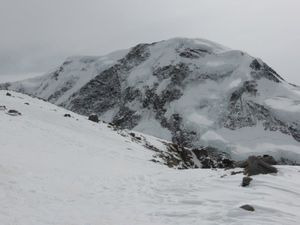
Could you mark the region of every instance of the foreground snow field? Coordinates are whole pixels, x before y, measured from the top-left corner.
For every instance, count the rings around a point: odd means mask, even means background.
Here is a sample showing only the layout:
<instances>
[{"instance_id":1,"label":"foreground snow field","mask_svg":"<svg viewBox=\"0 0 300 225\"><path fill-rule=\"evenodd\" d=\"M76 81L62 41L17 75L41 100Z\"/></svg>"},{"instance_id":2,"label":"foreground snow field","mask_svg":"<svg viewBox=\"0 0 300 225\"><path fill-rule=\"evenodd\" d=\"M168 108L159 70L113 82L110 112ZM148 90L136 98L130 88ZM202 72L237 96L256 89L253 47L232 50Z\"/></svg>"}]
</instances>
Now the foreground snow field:
<instances>
[{"instance_id":1,"label":"foreground snow field","mask_svg":"<svg viewBox=\"0 0 300 225\"><path fill-rule=\"evenodd\" d=\"M6 96L6 91L0 91L0 104L7 107L7 111L0 111L0 141L1 145L0 170L0 224L9 225L130 225L203 224L252 224L300 224L300 167L278 166L279 171L278 175L256 175L248 188L240 187L243 174L230 175L231 171L198 169L190 170L175 170L149 161L153 153L130 139L122 136L102 123L96 124L83 117L51 104L18 93L10 92L13 96ZM250 204L255 208L255 212L244 211L238 207L245 204ZM22 112L22 116L11 116L6 113L10 108ZM154 138L148 137L154 142L158 145L158 141ZM70 118L64 116L65 112L71 114Z\"/></svg>"}]
</instances>

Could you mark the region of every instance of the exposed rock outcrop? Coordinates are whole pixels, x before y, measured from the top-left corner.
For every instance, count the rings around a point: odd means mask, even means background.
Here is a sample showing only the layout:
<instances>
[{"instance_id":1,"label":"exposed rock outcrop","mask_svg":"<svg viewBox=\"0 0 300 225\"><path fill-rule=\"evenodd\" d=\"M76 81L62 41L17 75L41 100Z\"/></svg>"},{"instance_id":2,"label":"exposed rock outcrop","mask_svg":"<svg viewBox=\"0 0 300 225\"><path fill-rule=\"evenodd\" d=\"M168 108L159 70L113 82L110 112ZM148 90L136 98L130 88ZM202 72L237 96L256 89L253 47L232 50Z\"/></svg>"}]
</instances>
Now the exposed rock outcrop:
<instances>
[{"instance_id":1,"label":"exposed rock outcrop","mask_svg":"<svg viewBox=\"0 0 300 225\"><path fill-rule=\"evenodd\" d=\"M251 176L261 174L277 173L279 171L275 167L269 164L261 158L256 156L249 156L249 157L242 165L244 168L244 174Z\"/></svg>"},{"instance_id":2,"label":"exposed rock outcrop","mask_svg":"<svg viewBox=\"0 0 300 225\"><path fill-rule=\"evenodd\" d=\"M100 121L97 115L95 114L91 114L88 118L88 120L98 123Z\"/></svg>"}]
</instances>

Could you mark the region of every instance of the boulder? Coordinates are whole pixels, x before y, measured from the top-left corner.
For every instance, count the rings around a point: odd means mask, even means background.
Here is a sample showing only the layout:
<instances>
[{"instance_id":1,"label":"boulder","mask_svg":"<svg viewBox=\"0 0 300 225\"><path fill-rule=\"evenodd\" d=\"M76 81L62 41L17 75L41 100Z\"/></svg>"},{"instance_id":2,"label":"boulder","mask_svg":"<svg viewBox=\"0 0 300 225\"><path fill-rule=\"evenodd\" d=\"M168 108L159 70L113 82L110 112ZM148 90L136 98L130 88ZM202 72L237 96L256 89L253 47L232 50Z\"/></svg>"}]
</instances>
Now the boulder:
<instances>
[{"instance_id":1,"label":"boulder","mask_svg":"<svg viewBox=\"0 0 300 225\"><path fill-rule=\"evenodd\" d=\"M248 177L243 177L242 184L241 183L242 187L250 186L249 185L250 183L253 179L252 178L247 176Z\"/></svg>"},{"instance_id":2,"label":"boulder","mask_svg":"<svg viewBox=\"0 0 300 225\"><path fill-rule=\"evenodd\" d=\"M64 114L64 117L71 117L71 115L69 114Z\"/></svg>"},{"instance_id":3,"label":"boulder","mask_svg":"<svg viewBox=\"0 0 300 225\"><path fill-rule=\"evenodd\" d=\"M95 114L91 114L88 118L88 120L98 123L99 121L99 119L97 115Z\"/></svg>"},{"instance_id":4,"label":"boulder","mask_svg":"<svg viewBox=\"0 0 300 225\"><path fill-rule=\"evenodd\" d=\"M240 207L240 208L245 210L248 211L254 212L255 210L253 206L246 204L241 206Z\"/></svg>"},{"instance_id":5,"label":"boulder","mask_svg":"<svg viewBox=\"0 0 300 225\"><path fill-rule=\"evenodd\" d=\"M244 170L244 174L249 176L261 174L277 173L278 171L276 168L271 165L270 165L260 158L256 156L249 156L246 162L246 165Z\"/></svg>"},{"instance_id":6,"label":"boulder","mask_svg":"<svg viewBox=\"0 0 300 225\"><path fill-rule=\"evenodd\" d=\"M135 138L140 141L142 140L142 138L137 136Z\"/></svg>"},{"instance_id":7,"label":"boulder","mask_svg":"<svg viewBox=\"0 0 300 225\"><path fill-rule=\"evenodd\" d=\"M273 156L267 155L262 155L264 156L259 156L259 158L263 160L265 162L270 165L276 165L277 163L277 162L274 158Z\"/></svg>"},{"instance_id":8,"label":"boulder","mask_svg":"<svg viewBox=\"0 0 300 225\"><path fill-rule=\"evenodd\" d=\"M2 105L0 105L0 111L5 111L7 109L6 106Z\"/></svg>"},{"instance_id":9,"label":"boulder","mask_svg":"<svg viewBox=\"0 0 300 225\"><path fill-rule=\"evenodd\" d=\"M13 96L8 92L7 91L6 96Z\"/></svg>"},{"instance_id":10,"label":"boulder","mask_svg":"<svg viewBox=\"0 0 300 225\"><path fill-rule=\"evenodd\" d=\"M21 113L16 110L12 109L8 111L7 114L13 116L18 116L23 115Z\"/></svg>"}]
</instances>

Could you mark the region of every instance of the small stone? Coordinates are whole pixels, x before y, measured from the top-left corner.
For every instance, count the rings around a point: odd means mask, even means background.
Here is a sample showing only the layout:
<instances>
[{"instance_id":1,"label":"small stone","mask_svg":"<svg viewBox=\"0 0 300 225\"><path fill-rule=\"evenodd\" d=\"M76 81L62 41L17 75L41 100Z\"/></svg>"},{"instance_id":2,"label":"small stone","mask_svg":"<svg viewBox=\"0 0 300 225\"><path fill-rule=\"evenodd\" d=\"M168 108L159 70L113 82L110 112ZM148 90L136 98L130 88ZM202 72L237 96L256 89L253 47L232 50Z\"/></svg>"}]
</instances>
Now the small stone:
<instances>
[{"instance_id":1,"label":"small stone","mask_svg":"<svg viewBox=\"0 0 300 225\"><path fill-rule=\"evenodd\" d=\"M255 210L253 206L246 204L247 205L240 206L240 208L245 210L248 211L254 212Z\"/></svg>"},{"instance_id":2,"label":"small stone","mask_svg":"<svg viewBox=\"0 0 300 225\"><path fill-rule=\"evenodd\" d=\"M6 106L2 105L0 107L0 111L5 111L7 109Z\"/></svg>"},{"instance_id":3,"label":"small stone","mask_svg":"<svg viewBox=\"0 0 300 225\"><path fill-rule=\"evenodd\" d=\"M12 109L8 111L7 114L13 116L18 116L23 115L21 113L16 110Z\"/></svg>"},{"instance_id":4,"label":"small stone","mask_svg":"<svg viewBox=\"0 0 300 225\"><path fill-rule=\"evenodd\" d=\"M64 114L64 117L71 117L71 115L69 114Z\"/></svg>"},{"instance_id":5,"label":"small stone","mask_svg":"<svg viewBox=\"0 0 300 225\"><path fill-rule=\"evenodd\" d=\"M6 96L13 96L8 92L7 91Z\"/></svg>"},{"instance_id":6,"label":"small stone","mask_svg":"<svg viewBox=\"0 0 300 225\"><path fill-rule=\"evenodd\" d=\"M250 177L243 177L242 184L241 183L242 187L250 186L249 185L250 183L253 179Z\"/></svg>"},{"instance_id":7,"label":"small stone","mask_svg":"<svg viewBox=\"0 0 300 225\"><path fill-rule=\"evenodd\" d=\"M201 168L205 169L209 169L214 168L214 162L208 157L206 158L201 161L202 167Z\"/></svg>"},{"instance_id":8,"label":"small stone","mask_svg":"<svg viewBox=\"0 0 300 225\"><path fill-rule=\"evenodd\" d=\"M129 133L132 137L135 137L135 133L131 133L133 132Z\"/></svg>"}]
</instances>

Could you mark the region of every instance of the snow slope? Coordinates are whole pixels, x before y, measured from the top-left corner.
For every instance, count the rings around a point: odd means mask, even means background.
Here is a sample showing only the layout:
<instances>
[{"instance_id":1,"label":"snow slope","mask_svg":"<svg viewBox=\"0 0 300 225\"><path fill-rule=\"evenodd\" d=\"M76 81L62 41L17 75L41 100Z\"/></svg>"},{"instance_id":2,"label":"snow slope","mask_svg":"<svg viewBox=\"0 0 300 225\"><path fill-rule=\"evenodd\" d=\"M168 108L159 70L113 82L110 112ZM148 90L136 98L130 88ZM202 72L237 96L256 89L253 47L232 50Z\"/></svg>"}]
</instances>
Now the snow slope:
<instances>
[{"instance_id":1,"label":"snow slope","mask_svg":"<svg viewBox=\"0 0 300 225\"><path fill-rule=\"evenodd\" d=\"M148 44L140 44L130 49L100 57L72 57L68 59L55 71L38 78L0 85L0 89L14 90L43 98L55 104L60 105L74 112L85 115L96 113L104 120L114 123L124 128L131 129L152 135L189 147L195 147L210 146L227 152L237 159L241 158L254 153L274 155L278 159L285 157L300 162L300 87L290 84L261 60L241 51L230 49L213 42L201 39L174 38L169 40Z\"/></svg>"},{"instance_id":2,"label":"snow slope","mask_svg":"<svg viewBox=\"0 0 300 225\"><path fill-rule=\"evenodd\" d=\"M12 96L6 96L6 91L0 91L0 105L4 105L9 109L15 109L23 114L19 116L11 116L5 111L0 111L0 141L1 145L0 170L0 224L11 225L126 225L165 225L200 224L209 225L230 224L245 225L262 224L299 225L300 191L300 167L278 166L279 171L278 175L256 175L249 188L241 188L240 183L243 175L230 176L230 170L175 170L149 161L153 153L139 144L113 130L103 123L96 124L81 116L46 102L17 93L11 92ZM256 212L248 212L238 208L244 204L251 204L256 208ZM159 139L147 136L152 143L159 147ZM70 113L71 117L64 117L64 113Z\"/></svg>"}]
</instances>

